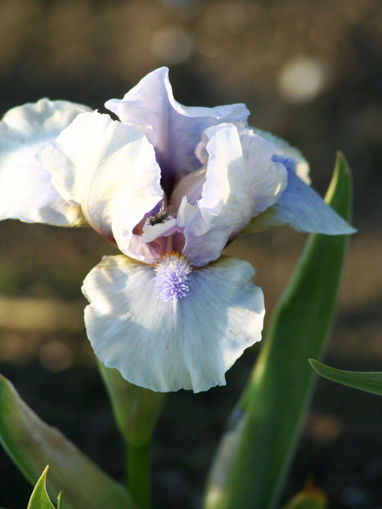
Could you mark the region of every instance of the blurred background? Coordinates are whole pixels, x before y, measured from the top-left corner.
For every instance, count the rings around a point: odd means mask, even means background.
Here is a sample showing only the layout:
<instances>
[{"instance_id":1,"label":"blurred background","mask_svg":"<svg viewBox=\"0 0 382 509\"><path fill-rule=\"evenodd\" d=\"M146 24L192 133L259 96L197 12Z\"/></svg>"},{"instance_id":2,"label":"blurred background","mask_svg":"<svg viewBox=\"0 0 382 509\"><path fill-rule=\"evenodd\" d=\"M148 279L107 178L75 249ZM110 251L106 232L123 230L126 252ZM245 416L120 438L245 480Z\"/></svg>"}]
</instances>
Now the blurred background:
<instances>
[{"instance_id":1,"label":"blurred background","mask_svg":"<svg viewBox=\"0 0 382 509\"><path fill-rule=\"evenodd\" d=\"M210 106L245 101L252 113L250 123L285 138L301 149L311 164L313 185L322 195L328 185L337 148L346 154L354 173L354 224L360 231L352 238L336 320L326 358L329 363L345 369L382 370L381 170L382 142L382 3L378 0L322 0L316 3L303 0L161 0L0 0L0 111L45 96L101 107L106 99L120 97L144 75L158 66L168 65L176 99L185 104ZM116 431L83 326L82 313L85 302L80 291L82 279L104 254L114 253L113 247L90 230L67 230L9 221L0 223L0 370L14 382L25 401L47 422L58 427L85 452L116 478L123 478L122 443ZM320 380L283 499L301 489L309 475L328 494L333 509L382 508L382 399ZM227 375L228 386L196 396L186 391L170 394L154 439L153 464L156 508L194 509L201 505L204 479L226 419L245 382L257 353L252 347ZM226 250L229 254L249 259L257 269L256 281L264 290L268 317L290 276L306 237L285 228L238 240ZM0 454L0 504L12 509L25 508L31 489L1 449Z\"/></svg>"}]
</instances>

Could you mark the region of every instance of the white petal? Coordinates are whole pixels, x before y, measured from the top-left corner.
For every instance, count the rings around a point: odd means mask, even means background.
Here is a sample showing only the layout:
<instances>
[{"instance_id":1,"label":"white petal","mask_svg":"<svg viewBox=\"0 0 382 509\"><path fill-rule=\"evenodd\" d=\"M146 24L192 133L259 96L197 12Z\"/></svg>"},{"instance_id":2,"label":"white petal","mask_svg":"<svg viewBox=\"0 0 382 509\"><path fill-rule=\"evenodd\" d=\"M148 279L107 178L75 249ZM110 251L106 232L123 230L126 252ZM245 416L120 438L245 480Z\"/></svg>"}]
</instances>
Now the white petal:
<instances>
[{"instance_id":1,"label":"white petal","mask_svg":"<svg viewBox=\"0 0 382 509\"><path fill-rule=\"evenodd\" d=\"M300 151L296 148L291 145L286 141L268 132L261 129L256 128L252 128L253 132L257 134L265 139L274 145L275 149L275 154L281 156L294 159L296 163L295 173L307 184L310 185L311 181L309 176L310 168L308 162Z\"/></svg>"},{"instance_id":2,"label":"white petal","mask_svg":"<svg viewBox=\"0 0 382 509\"><path fill-rule=\"evenodd\" d=\"M27 104L14 108L7 112L0 124L0 219L14 218L29 222L39 222L65 226L78 224L82 219L81 210L64 200L57 192L51 182L50 176L38 163L35 157L39 149L56 138L63 129L67 127L78 114L85 111L91 111L86 106L64 101L51 101L47 99L42 99L35 103Z\"/></svg>"},{"instance_id":3,"label":"white petal","mask_svg":"<svg viewBox=\"0 0 382 509\"><path fill-rule=\"evenodd\" d=\"M209 140L206 147L209 155L206 174L206 180L203 186L201 199L196 203L197 211L185 228L184 232L186 243L182 253L196 265L201 266L219 257L226 244L245 227L257 211L261 211L275 203L286 183L286 170L282 164L272 162L273 146L262 138L250 133L243 133L240 138L236 127L231 124L221 124L205 130Z\"/></svg>"},{"instance_id":4,"label":"white petal","mask_svg":"<svg viewBox=\"0 0 382 509\"><path fill-rule=\"evenodd\" d=\"M182 388L192 389L196 392L206 390L213 386L225 384L225 373L248 346L260 340L263 323L264 305L262 291L251 282L255 270L246 262L225 257L203 269L193 269L191 276L191 293L182 299L174 301L163 301L155 285L155 272L152 266L136 263L124 256L106 257L84 280L83 292L91 304L85 309L85 320L88 336L96 354L106 366L118 369L128 382L160 392L175 391Z\"/></svg>"},{"instance_id":5,"label":"white petal","mask_svg":"<svg viewBox=\"0 0 382 509\"><path fill-rule=\"evenodd\" d=\"M350 234L356 231L329 206L325 202L320 195L302 181L293 171L288 171L288 183L287 187L275 205L271 207L263 213L253 219L246 230L246 232L255 232L265 230L277 226L288 225L298 231L307 232L314 232L332 235L345 234Z\"/></svg>"},{"instance_id":6,"label":"white petal","mask_svg":"<svg viewBox=\"0 0 382 509\"><path fill-rule=\"evenodd\" d=\"M129 249L134 227L143 219L144 215L152 210L164 196L160 184L160 170L156 162L153 148L141 131L134 126L125 125L113 120L108 116L94 112L79 115L71 125L61 133L55 142L45 147L39 154L40 163L52 174L53 182L62 195L80 205L87 220L95 229L108 238L114 238L122 251L144 260L144 254L131 253Z\"/></svg>"},{"instance_id":7,"label":"white petal","mask_svg":"<svg viewBox=\"0 0 382 509\"><path fill-rule=\"evenodd\" d=\"M239 131L243 155L247 169L248 181L254 196L255 204L253 214L257 215L265 210L276 202L286 187L287 183L287 172L283 164L271 161L274 154L274 146L270 143L265 142L263 138L248 130L243 129Z\"/></svg>"},{"instance_id":8,"label":"white petal","mask_svg":"<svg viewBox=\"0 0 382 509\"><path fill-rule=\"evenodd\" d=\"M196 216L200 213L197 205L191 205L188 200L186 195L182 200L179 207L177 217L177 223L180 228L184 228L188 224L190 224L192 220L196 218Z\"/></svg>"},{"instance_id":9,"label":"white petal","mask_svg":"<svg viewBox=\"0 0 382 509\"><path fill-rule=\"evenodd\" d=\"M106 102L105 106L119 117L122 122L136 125L143 129L149 140L155 147L159 164L160 164L165 180L177 179L201 167L200 163L195 155L195 149L202 136L203 131L210 126L222 121L245 121L250 113L244 104L235 104L211 108L203 107L186 107L177 102L174 98L166 67L162 67L150 73L146 76L120 100L112 99Z\"/></svg>"},{"instance_id":10,"label":"white petal","mask_svg":"<svg viewBox=\"0 0 382 509\"><path fill-rule=\"evenodd\" d=\"M182 178L175 187L171 195L170 205L175 212L179 209L180 204L185 196L187 197L187 202L193 205L201 198L203 186L205 182L206 178L206 169L202 169L193 172Z\"/></svg>"}]
</instances>

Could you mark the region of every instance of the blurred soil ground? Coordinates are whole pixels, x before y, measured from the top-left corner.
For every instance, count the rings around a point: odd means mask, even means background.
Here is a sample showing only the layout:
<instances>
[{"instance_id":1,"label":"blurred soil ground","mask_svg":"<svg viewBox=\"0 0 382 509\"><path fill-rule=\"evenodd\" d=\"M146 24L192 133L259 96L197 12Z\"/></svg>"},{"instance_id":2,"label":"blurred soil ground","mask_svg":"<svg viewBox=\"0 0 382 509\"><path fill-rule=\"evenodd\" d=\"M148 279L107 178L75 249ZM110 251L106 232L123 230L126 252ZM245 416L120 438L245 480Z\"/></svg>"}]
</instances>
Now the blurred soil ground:
<instances>
[{"instance_id":1,"label":"blurred soil ground","mask_svg":"<svg viewBox=\"0 0 382 509\"><path fill-rule=\"evenodd\" d=\"M245 101L252 112L251 123L285 138L300 148L311 163L314 186L323 194L330 178L337 147L345 152L354 172L354 225L360 230L351 241L337 317L326 361L344 369L382 370L381 167L382 5L379 0L323 0L319 2L277 0L249 1L207 0L117 1L1 0L0 5L0 110L45 96L67 99L100 108L107 98L120 97L146 73L161 65L169 65L176 99L188 105L212 105ZM123 476L122 448L83 328L82 311L85 302L80 291L82 279L104 254L115 253L114 248L88 229L68 230L8 221L0 224L0 370L14 382L19 392L43 419L56 426L117 479ZM320 380L285 492L284 499L301 489L309 474L328 495L333 509L382 509L382 399ZM183 391L169 396L152 448L156 508L194 509L200 505L204 479L226 419L245 382L258 348L249 349L228 374L226 386L197 396ZM249 259L257 269L256 282L264 289L268 317L291 274L306 237L284 228L251 237L241 237L226 250L228 254ZM0 504L12 509L25 508L31 490L5 454L0 451Z\"/></svg>"}]
</instances>

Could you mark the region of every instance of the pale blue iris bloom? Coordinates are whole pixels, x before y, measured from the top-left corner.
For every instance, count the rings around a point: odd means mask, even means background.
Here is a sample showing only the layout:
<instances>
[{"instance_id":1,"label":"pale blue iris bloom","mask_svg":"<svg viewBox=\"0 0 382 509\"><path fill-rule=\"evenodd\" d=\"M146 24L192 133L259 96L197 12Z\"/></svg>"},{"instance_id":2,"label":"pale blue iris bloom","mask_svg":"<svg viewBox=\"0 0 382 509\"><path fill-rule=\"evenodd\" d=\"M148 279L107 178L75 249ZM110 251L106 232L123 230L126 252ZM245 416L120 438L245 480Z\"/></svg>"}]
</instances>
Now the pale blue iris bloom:
<instances>
[{"instance_id":1,"label":"pale blue iris bloom","mask_svg":"<svg viewBox=\"0 0 382 509\"><path fill-rule=\"evenodd\" d=\"M261 339L264 311L263 293L253 282L254 270L248 262L221 256L222 250L245 228L255 231L286 223L300 231L347 235L353 231L309 186L308 167L300 152L272 135L252 129L247 124L248 111L243 103L212 108L183 106L174 100L166 68L160 68L145 77L121 99L110 99L105 106L120 118L115 122L108 116L70 102L42 100L9 110L0 125L0 219L12 218L61 226L89 225L120 248L122 255L105 257L85 278L83 291L90 303L85 310L85 323L89 339L96 354L105 365L117 369L131 383L157 391L173 391L182 388L200 391L225 383L225 373L245 349Z\"/></svg>"}]
</instances>

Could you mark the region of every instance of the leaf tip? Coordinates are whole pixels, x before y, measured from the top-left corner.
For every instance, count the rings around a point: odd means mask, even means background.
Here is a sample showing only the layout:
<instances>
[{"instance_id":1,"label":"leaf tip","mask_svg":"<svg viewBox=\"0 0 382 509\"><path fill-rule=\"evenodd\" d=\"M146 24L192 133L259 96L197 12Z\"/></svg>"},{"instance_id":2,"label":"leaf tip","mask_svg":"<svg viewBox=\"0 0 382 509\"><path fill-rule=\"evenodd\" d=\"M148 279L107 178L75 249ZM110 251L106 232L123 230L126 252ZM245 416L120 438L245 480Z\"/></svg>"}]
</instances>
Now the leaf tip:
<instances>
[{"instance_id":1,"label":"leaf tip","mask_svg":"<svg viewBox=\"0 0 382 509\"><path fill-rule=\"evenodd\" d=\"M335 168L339 171L341 171L350 174L350 168L347 160L345 156L342 151L338 150L336 153Z\"/></svg>"},{"instance_id":2,"label":"leaf tip","mask_svg":"<svg viewBox=\"0 0 382 509\"><path fill-rule=\"evenodd\" d=\"M333 174L325 197L325 201L341 216L348 222L351 220L352 196L352 181L350 168L346 159L342 152L338 151L336 157ZM347 233L353 233L356 231L353 228L353 231Z\"/></svg>"},{"instance_id":3,"label":"leaf tip","mask_svg":"<svg viewBox=\"0 0 382 509\"><path fill-rule=\"evenodd\" d=\"M320 374L320 366L322 363L315 359L311 358L309 358L308 361L311 366L316 373Z\"/></svg>"}]
</instances>

